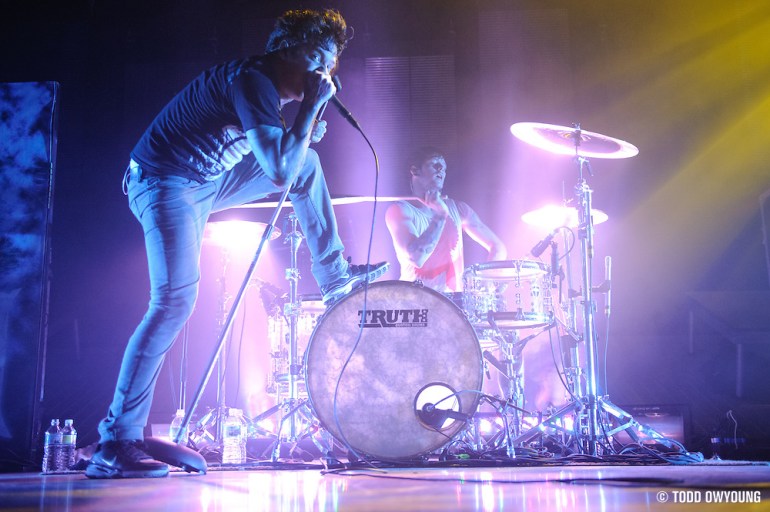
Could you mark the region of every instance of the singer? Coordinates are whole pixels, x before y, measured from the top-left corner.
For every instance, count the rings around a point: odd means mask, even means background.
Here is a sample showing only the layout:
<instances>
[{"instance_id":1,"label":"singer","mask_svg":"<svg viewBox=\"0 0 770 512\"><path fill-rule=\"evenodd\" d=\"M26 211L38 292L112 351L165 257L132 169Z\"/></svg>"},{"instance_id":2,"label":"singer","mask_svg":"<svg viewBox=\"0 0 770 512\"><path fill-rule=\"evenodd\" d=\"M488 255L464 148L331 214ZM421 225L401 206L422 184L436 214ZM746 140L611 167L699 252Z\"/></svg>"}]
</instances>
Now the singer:
<instances>
[{"instance_id":1,"label":"singer","mask_svg":"<svg viewBox=\"0 0 770 512\"><path fill-rule=\"evenodd\" d=\"M318 120L319 110L336 94L331 76L349 39L346 22L337 11L288 10L277 21L267 43L266 54L223 63L202 73L183 89L161 110L134 148L122 181L130 208L144 232L151 287L148 310L127 343L112 403L99 426L100 444L85 473L91 478L163 477L168 473L168 465L151 458L142 443L156 381L165 355L192 312L197 297L201 243L209 214L267 196L290 187L289 197L307 241L312 260L311 270L326 303L337 301L366 280L374 280L387 270L387 262L370 266L349 264L343 257L343 249L319 157L308 145L322 140L327 123ZM292 101L300 102L297 115L289 126L282 117L281 107Z\"/></svg>"},{"instance_id":2,"label":"singer","mask_svg":"<svg viewBox=\"0 0 770 512\"><path fill-rule=\"evenodd\" d=\"M506 259L507 251L503 243L466 203L442 195L447 167L443 154L435 148L424 147L415 151L408 162L411 190L416 199L392 203L386 213L386 223L391 235L400 267L400 279L408 281L421 280L424 285L442 293L462 291L462 277L464 269L463 244L463 232L487 250L489 261Z\"/></svg>"}]
</instances>

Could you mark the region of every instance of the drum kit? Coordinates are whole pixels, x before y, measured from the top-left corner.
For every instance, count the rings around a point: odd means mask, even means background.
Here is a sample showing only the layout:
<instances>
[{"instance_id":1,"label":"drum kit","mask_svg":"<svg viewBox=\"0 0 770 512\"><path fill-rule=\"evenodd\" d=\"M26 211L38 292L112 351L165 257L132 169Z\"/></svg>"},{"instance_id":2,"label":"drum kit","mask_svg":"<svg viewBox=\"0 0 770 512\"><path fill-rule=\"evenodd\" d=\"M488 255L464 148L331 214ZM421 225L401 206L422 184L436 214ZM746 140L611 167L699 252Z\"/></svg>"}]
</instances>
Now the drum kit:
<instances>
[{"instance_id":1,"label":"drum kit","mask_svg":"<svg viewBox=\"0 0 770 512\"><path fill-rule=\"evenodd\" d=\"M268 318L271 365L267 386L277 405L251 419L251 433L272 438L271 457L274 462L281 458L281 445L309 438L330 459L335 445L345 449L350 459L404 461L465 448L475 453L504 453L509 459L536 445L544 449L544 438L555 439L565 451L598 456L614 452L612 436L623 430L636 442L643 435L667 445L664 436L642 425L600 393L597 381L597 343L594 293L606 293L605 310L608 322L611 282L607 258L605 282L598 286L592 284L593 226L607 220L607 214L592 208L592 192L585 179L591 170L588 158L628 158L639 151L627 142L581 129L536 123L517 123L510 128L515 137L548 152L574 156L578 174L574 205L531 211L522 217L525 222L550 228L552 232L530 252L535 259L551 247L551 265L536 259L494 261L470 265L463 274L463 293L443 294L423 286L420 282L385 281L358 288L326 309L318 296L298 296L297 250L302 239L294 214L290 215L291 228L285 238L291 245L291 265L286 271L290 292ZM555 329L559 334L566 405L537 413L525 409L522 355L529 340ZM560 230L573 236L580 246L580 286L564 300L554 292L563 276L561 261L565 260L568 281L572 279L568 252L560 257L554 238ZM490 379L493 369L501 384L497 394L485 393L485 381ZM279 417L277 430L263 427L272 417ZM274 219L286 198L278 202Z\"/></svg>"}]
</instances>

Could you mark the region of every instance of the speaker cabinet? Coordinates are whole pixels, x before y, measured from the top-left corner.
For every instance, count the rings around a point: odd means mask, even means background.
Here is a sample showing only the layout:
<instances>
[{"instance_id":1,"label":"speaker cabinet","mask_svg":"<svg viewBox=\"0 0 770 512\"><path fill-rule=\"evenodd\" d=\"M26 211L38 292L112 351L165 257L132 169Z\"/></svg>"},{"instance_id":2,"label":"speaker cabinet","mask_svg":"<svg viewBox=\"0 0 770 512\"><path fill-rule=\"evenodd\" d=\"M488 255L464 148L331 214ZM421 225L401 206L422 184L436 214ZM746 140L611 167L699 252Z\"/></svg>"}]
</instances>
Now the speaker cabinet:
<instances>
[{"instance_id":1,"label":"speaker cabinet","mask_svg":"<svg viewBox=\"0 0 770 512\"><path fill-rule=\"evenodd\" d=\"M37 418L43 385L48 303L50 255L50 231L52 216L53 185L57 143L56 132L59 88L56 82L39 83L0 83L0 471L16 471L37 466L41 461L36 449L41 421Z\"/></svg>"}]
</instances>

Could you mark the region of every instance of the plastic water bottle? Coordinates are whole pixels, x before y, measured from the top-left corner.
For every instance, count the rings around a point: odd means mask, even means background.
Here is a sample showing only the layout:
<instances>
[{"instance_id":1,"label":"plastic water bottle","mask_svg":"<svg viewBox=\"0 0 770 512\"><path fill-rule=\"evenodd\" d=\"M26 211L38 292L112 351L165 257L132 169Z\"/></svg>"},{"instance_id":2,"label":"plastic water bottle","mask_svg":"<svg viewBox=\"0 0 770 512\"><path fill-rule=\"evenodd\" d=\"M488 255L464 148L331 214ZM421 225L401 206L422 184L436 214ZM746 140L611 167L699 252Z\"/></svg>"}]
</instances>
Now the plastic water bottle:
<instances>
[{"instance_id":1,"label":"plastic water bottle","mask_svg":"<svg viewBox=\"0 0 770 512\"><path fill-rule=\"evenodd\" d=\"M182 426L183 421L185 416L185 409L178 409L170 425L169 432L169 438L171 442L175 442L178 434ZM179 444L186 445L188 440L188 431L186 427L182 432L181 436L179 436Z\"/></svg>"},{"instance_id":2,"label":"plastic water bottle","mask_svg":"<svg viewBox=\"0 0 770 512\"><path fill-rule=\"evenodd\" d=\"M59 470L64 471L71 469L75 463L77 440L77 432L74 426L74 421L71 419L65 419L65 423L61 431L62 440L60 453Z\"/></svg>"},{"instance_id":3,"label":"plastic water bottle","mask_svg":"<svg viewBox=\"0 0 770 512\"><path fill-rule=\"evenodd\" d=\"M59 425L59 419L52 419L50 427L46 430L44 440L44 451L42 465L42 473L51 473L59 470L58 463L61 459L62 434Z\"/></svg>"},{"instance_id":4,"label":"plastic water bottle","mask_svg":"<svg viewBox=\"0 0 770 512\"><path fill-rule=\"evenodd\" d=\"M230 408L223 424L223 441L222 464L241 464L246 462L246 426L243 417L243 413L240 409Z\"/></svg>"}]
</instances>

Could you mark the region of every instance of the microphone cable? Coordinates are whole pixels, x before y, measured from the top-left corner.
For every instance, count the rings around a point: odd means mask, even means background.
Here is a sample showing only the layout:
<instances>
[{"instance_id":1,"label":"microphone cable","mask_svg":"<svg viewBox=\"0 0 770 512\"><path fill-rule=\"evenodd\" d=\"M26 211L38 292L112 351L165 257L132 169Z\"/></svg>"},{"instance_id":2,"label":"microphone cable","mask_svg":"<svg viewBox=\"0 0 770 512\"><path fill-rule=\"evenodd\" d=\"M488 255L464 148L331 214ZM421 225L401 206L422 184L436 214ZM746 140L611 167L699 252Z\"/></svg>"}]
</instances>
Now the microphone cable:
<instances>
[{"instance_id":1,"label":"microphone cable","mask_svg":"<svg viewBox=\"0 0 770 512\"><path fill-rule=\"evenodd\" d=\"M359 461L364 461L371 466L376 469L373 465L361 456L350 444L342 430L338 413L338 399L341 380L362 339L367 308L369 285L368 273L371 267L371 258L378 200L378 195L380 172L379 158L373 145L359 124L339 100L334 95L331 100L343 116L362 136L373 154L375 166L375 176L372 212L365 267L367 276L364 280L363 289L362 321L360 323L357 335L349 354L341 367L335 383L332 404L332 411L335 425L342 442L350 453ZM335 75L334 81L339 91L339 80Z\"/></svg>"}]
</instances>

